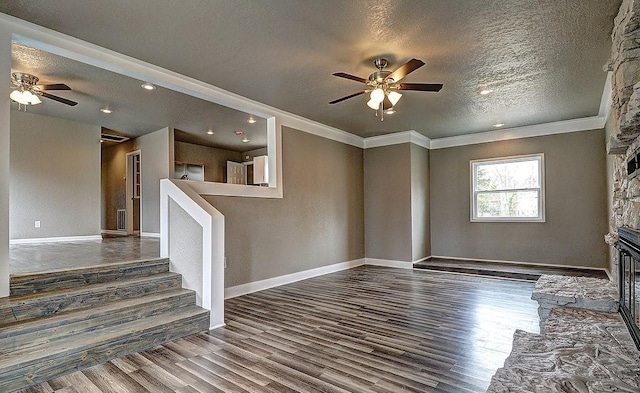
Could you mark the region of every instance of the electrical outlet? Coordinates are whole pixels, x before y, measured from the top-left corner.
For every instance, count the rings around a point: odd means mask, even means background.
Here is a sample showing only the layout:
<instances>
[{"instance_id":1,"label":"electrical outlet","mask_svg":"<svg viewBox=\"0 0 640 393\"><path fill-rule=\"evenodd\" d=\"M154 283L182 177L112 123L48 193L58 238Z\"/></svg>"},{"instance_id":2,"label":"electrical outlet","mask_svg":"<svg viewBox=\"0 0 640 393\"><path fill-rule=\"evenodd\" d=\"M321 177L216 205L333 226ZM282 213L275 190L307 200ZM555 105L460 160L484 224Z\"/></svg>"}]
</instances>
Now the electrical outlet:
<instances>
[{"instance_id":1,"label":"electrical outlet","mask_svg":"<svg viewBox=\"0 0 640 393\"><path fill-rule=\"evenodd\" d=\"M227 258L225 255L224 260L224 267L226 270L227 266Z\"/></svg>"},{"instance_id":2,"label":"electrical outlet","mask_svg":"<svg viewBox=\"0 0 640 393\"><path fill-rule=\"evenodd\" d=\"M40 228L41 226L41 222L40 220L36 220L35 223L35 228Z\"/></svg>"}]
</instances>

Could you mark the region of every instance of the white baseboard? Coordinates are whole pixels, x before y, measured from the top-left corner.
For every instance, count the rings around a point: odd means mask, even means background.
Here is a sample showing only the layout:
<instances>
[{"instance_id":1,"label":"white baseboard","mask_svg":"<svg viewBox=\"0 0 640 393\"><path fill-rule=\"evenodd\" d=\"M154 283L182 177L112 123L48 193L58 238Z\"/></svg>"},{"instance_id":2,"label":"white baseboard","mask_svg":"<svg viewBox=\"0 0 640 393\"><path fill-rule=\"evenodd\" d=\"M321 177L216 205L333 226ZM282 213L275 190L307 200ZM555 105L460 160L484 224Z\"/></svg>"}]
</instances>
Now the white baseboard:
<instances>
[{"instance_id":1,"label":"white baseboard","mask_svg":"<svg viewBox=\"0 0 640 393\"><path fill-rule=\"evenodd\" d=\"M33 238L21 239L10 239L9 244L26 244L45 243L68 242L80 241L95 240L102 240L101 235L90 235L88 236L81 236L59 237Z\"/></svg>"},{"instance_id":2,"label":"white baseboard","mask_svg":"<svg viewBox=\"0 0 640 393\"><path fill-rule=\"evenodd\" d=\"M233 298L239 296L267 289L322 275L348 269L355 267L365 265L365 259L359 259L348 261L294 273L281 276L225 288L225 299Z\"/></svg>"},{"instance_id":3,"label":"white baseboard","mask_svg":"<svg viewBox=\"0 0 640 393\"><path fill-rule=\"evenodd\" d=\"M412 269L414 262L400 261L394 260L390 260L371 258L365 258L365 264L367 265L380 266L396 268Z\"/></svg>"},{"instance_id":4,"label":"white baseboard","mask_svg":"<svg viewBox=\"0 0 640 393\"><path fill-rule=\"evenodd\" d=\"M488 259L468 258L455 257L443 256L439 256L433 255L428 259L438 258L454 260L465 261L474 261L492 263L498 263L518 265L528 265L546 267L555 267L572 269L582 269L608 272L607 268L600 268L580 266L565 265L555 264L549 264L530 262L513 261L503 260L492 260Z\"/></svg>"},{"instance_id":5,"label":"white baseboard","mask_svg":"<svg viewBox=\"0 0 640 393\"><path fill-rule=\"evenodd\" d=\"M150 232L141 232L140 235L142 237L159 238L160 238L160 233Z\"/></svg>"},{"instance_id":6,"label":"white baseboard","mask_svg":"<svg viewBox=\"0 0 640 393\"><path fill-rule=\"evenodd\" d=\"M102 234L113 235L117 235L126 236L127 234L127 232L122 230L106 230L102 229L101 232Z\"/></svg>"}]
</instances>

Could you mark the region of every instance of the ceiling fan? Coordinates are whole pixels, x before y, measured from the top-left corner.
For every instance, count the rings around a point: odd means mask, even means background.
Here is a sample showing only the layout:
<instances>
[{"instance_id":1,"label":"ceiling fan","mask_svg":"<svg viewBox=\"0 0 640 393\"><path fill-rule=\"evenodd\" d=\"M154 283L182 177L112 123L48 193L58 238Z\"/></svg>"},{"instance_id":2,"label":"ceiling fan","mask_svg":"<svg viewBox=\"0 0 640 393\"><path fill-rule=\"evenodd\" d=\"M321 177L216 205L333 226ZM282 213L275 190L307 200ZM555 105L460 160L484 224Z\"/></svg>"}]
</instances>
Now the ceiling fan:
<instances>
[{"instance_id":1,"label":"ceiling fan","mask_svg":"<svg viewBox=\"0 0 640 393\"><path fill-rule=\"evenodd\" d=\"M426 64L422 61L417 59L412 59L393 72L384 69L388 64L388 60L384 58L379 58L374 60L374 65L378 70L370 74L368 78L364 78L340 72L332 74L335 76L352 80L365 84L367 87L362 91L332 101L328 104L335 104L351 98L359 96L366 93L370 93L370 99L367 103L368 106L376 111L376 116L381 111L381 120L384 120L384 112L389 113L402 96L398 91L418 91L437 92L441 90L443 86L442 84L412 83L399 83L404 77Z\"/></svg>"},{"instance_id":2,"label":"ceiling fan","mask_svg":"<svg viewBox=\"0 0 640 393\"><path fill-rule=\"evenodd\" d=\"M50 84L38 84L39 78L30 74L19 72L14 72L12 75L12 84L11 88L14 89L10 94L10 98L14 101L18 102L19 105L24 105L25 109L27 105L33 105L41 103L39 97L43 97L71 106L77 105L77 102L73 101L45 92L49 90L71 90L71 88L65 84L60 83Z\"/></svg>"}]
</instances>

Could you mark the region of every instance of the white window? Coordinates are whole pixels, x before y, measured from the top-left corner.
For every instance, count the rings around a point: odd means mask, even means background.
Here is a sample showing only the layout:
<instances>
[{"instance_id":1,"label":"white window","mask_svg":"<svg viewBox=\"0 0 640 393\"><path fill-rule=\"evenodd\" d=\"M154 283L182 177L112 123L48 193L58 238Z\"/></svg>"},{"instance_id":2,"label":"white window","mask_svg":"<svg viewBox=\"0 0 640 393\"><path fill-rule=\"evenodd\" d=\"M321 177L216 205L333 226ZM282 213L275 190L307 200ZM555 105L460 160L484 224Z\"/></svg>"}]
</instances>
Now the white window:
<instances>
[{"instance_id":1,"label":"white window","mask_svg":"<svg viewBox=\"0 0 640 393\"><path fill-rule=\"evenodd\" d=\"M471 161L471 222L499 221L532 222L545 222L544 201L544 154L538 154Z\"/></svg>"}]
</instances>

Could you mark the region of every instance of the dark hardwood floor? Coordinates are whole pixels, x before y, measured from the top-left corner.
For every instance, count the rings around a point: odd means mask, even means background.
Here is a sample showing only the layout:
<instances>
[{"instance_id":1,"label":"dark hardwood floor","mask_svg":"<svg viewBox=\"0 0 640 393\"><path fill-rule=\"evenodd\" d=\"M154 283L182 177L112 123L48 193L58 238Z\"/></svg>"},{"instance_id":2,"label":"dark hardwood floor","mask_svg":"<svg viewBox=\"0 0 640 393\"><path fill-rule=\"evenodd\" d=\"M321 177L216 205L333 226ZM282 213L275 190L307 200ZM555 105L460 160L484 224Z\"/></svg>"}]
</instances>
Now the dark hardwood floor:
<instances>
[{"instance_id":1,"label":"dark hardwood floor","mask_svg":"<svg viewBox=\"0 0 640 393\"><path fill-rule=\"evenodd\" d=\"M32 387L21 392L107 393L112 392L403 392L484 392L496 368L501 367L511 348L512 336L516 328L538 333L537 303L530 300L533 283L459 275L430 271L373 267L359 267L232 299L226 301L226 327L195 335Z\"/></svg>"},{"instance_id":2,"label":"dark hardwood floor","mask_svg":"<svg viewBox=\"0 0 640 393\"><path fill-rule=\"evenodd\" d=\"M460 260L449 259L445 258L431 258L427 260L420 262L414 264L414 268L459 273L524 280L536 282L542 274L590 277L608 279L607 273L603 270L580 268L573 268L535 265L493 262Z\"/></svg>"}]
</instances>

